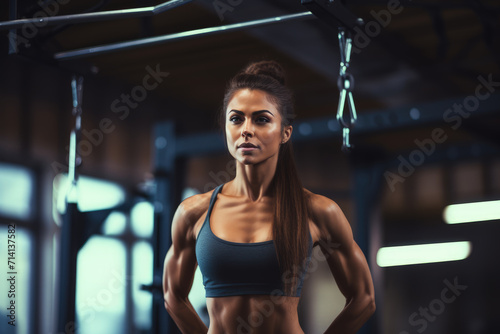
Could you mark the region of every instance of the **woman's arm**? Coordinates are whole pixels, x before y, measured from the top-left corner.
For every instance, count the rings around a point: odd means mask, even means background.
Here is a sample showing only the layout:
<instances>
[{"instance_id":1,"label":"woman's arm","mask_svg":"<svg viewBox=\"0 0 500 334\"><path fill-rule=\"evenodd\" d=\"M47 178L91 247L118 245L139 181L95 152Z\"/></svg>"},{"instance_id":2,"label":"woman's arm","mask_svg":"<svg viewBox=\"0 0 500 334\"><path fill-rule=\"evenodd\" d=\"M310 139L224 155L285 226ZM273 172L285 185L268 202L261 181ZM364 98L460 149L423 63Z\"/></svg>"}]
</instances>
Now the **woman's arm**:
<instances>
[{"instance_id":1,"label":"woman's arm","mask_svg":"<svg viewBox=\"0 0 500 334\"><path fill-rule=\"evenodd\" d=\"M193 201L193 197L184 201L178 208L174 216L172 224L172 245L166 255L164 264L163 287L165 306L166 310L170 314L182 333L193 334L206 334L208 329L196 312L189 300L188 295L191 289L196 268L195 239L193 232L193 228L196 220L186 207L190 207L189 203L184 203L187 201Z\"/></svg>"},{"instance_id":2,"label":"woman's arm","mask_svg":"<svg viewBox=\"0 0 500 334\"><path fill-rule=\"evenodd\" d=\"M321 238L320 246L327 259L327 262L341 292L346 298L346 304L343 310L326 330L325 334L354 334L371 316L375 310L375 303L373 283L367 262L362 251L353 239L352 230L344 214L335 202L325 197L316 195L313 207L314 218L320 230Z\"/></svg>"}]
</instances>

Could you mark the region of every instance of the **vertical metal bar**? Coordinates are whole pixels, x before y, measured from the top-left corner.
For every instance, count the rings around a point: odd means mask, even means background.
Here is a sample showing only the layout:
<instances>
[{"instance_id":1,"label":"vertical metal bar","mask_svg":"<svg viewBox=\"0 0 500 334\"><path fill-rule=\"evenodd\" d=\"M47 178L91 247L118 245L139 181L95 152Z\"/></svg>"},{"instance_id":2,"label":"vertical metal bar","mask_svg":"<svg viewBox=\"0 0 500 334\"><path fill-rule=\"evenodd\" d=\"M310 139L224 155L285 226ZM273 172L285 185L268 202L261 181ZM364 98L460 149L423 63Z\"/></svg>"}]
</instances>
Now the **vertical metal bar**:
<instances>
[{"instance_id":1,"label":"vertical metal bar","mask_svg":"<svg viewBox=\"0 0 500 334\"><path fill-rule=\"evenodd\" d=\"M59 295L58 316L57 331L63 333L68 333L73 332L76 327L75 297L76 293L76 263L78 251L75 240L78 233L77 229L79 224L77 203L67 203L66 208L66 212L63 218L63 223L60 236L60 251L59 280Z\"/></svg>"},{"instance_id":2,"label":"vertical metal bar","mask_svg":"<svg viewBox=\"0 0 500 334\"><path fill-rule=\"evenodd\" d=\"M70 137L69 164L68 177L74 188L78 179L78 175L76 173L76 167L79 165L81 157L77 153L77 146L80 138L81 132L81 119L82 109L81 105L82 103L83 77L79 77L73 76L71 84L73 97L72 101L73 108L72 112L75 117L75 125ZM71 199L73 203L74 199Z\"/></svg>"},{"instance_id":3,"label":"vertical metal bar","mask_svg":"<svg viewBox=\"0 0 500 334\"><path fill-rule=\"evenodd\" d=\"M44 262L44 254L40 251L42 243L43 235L42 231L43 227L43 209L44 203L43 199L45 194L43 186L43 169L37 165L35 173L35 187L34 192L36 196L34 199L34 232L33 238L34 242L32 246L31 253L32 258L37 259L33 262L33 266L32 268L35 275L30 278L30 284L34 289L34 293L32 293L30 297L29 310L30 318L28 332L36 334L41 334L40 325L43 313L39 311L41 305L40 301L41 297L41 291L43 291L42 280L40 280L42 263Z\"/></svg>"},{"instance_id":4,"label":"vertical metal bar","mask_svg":"<svg viewBox=\"0 0 500 334\"><path fill-rule=\"evenodd\" d=\"M134 319L134 314L133 289L135 288L132 281L133 275L133 255L134 243L129 237L125 242L126 246L125 253L126 258L125 277L126 284L125 285L125 313L127 316L125 322L126 326L124 334L136 333ZM131 226L130 210L127 211L126 218L126 226Z\"/></svg>"},{"instance_id":5,"label":"vertical metal bar","mask_svg":"<svg viewBox=\"0 0 500 334\"><path fill-rule=\"evenodd\" d=\"M76 134L74 129L72 129L70 135L69 155L68 168L68 176L69 182L73 184L72 185L76 186Z\"/></svg>"},{"instance_id":6,"label":"vertical metal bar","mask_svg":"<svg viewBox=\"0 0 500 334\"><path fill-rule=\"evenodd\" d=\"M155 281L161 280L163 273L163 263L166 254L171 245L171 223L175 210L175 206L179 201L179 197L176 193L175 182L182 182L182 177L177 174L176 166L177 154L176 145L175 126L173 122L166 122L156 125L154 133L154 144L156 151L154 164L155 168L156 189L155 208L154 252L154 273ZM180 333L174 321L166 311L164 305L163 292L160 297L153 294L153 319L152 334L162 334L167 333L171 334Z\"/></svg>"},{"instance_id":7,"label":"vertical metal bar","mask_svg":"<svg viewBox=\"0 0 500 334\"><path fill-rule=\"evenodd\" d=\"M20 72L22 87L20 94L20 124L22 124L20 131L21 143L21 148L25 154L29 155L32 146L33 138L33 133L31 130L32 124L31 120L32 120L31 99L33 87L32 81L32 67L29 65L22 67Z\"/></svg>"},{"instance_id":8,"label":"vertical metal bar","mask_svg":"<svg viewBox=\"0 0 500 334\"><path fill-rule=\"evenodd\" d=\"M369 246L369 255L368 260L374 285L376 304L377 310L370 320L369 329L367 332L371 334L383 333L383 322L381 310L384 310L384 271L377 265L376 260L377 251L383 246L384 233L383 226L382 209L379 204L373 211L370 223ZM379 168L380 176L381 178L384 172Z\"/></svg>"},{"instance_id":9,"label":"vertical metal bar","mask_svg":"<svg viewBox=\"0 0 500 334\"><path fill-rule=\"evenodd\" d=\"M371 268L377 264L371 261L370 242L371 231L370 227L378 206L377 200L380 192L382 181L383 169L376 164L361 160L356 165L354 175L354 187L356 214L356 219L355 240L364 254ZM376 316L374 315L368 321L357 333L364 334L372 333L375 326L375 320Z\"/></svg>"},{"instance_id":10,"label":"vertical metal bar","mask_svg":"<svg viewBox=\"0 0 500 334\"><path fill-rule=\"evenodd\" d=\"M81 127L82 99L82 92L83 78L74 76L71 83L73 99L73 108L72 112L75 117L75 125L70 137L70 154L68 176L69 187L66 200L66 212L63 218L63 224L61 230L61 235L59 279L59 289L58 322L57 326L58 331L63 333L74 332L76 325L76 282L77 256L80 245L80 239L83 234L83 223L77 205L77 182L78 176L76 172L76 168L78 164L77 149L78 141Z\"/></svg>"}]
</instances>

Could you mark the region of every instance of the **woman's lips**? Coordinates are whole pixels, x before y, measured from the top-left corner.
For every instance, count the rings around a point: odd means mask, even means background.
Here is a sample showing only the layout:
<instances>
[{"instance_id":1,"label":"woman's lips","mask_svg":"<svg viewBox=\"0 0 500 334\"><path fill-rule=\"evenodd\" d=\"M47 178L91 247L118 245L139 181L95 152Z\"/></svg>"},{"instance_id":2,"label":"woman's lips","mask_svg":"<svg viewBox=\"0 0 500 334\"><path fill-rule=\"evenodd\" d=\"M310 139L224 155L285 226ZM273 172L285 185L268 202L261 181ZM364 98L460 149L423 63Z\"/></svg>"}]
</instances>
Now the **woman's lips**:
<instances>
[{"instance_id":1,"label":"woman's lips","mask_svg":"<svg viewBox=\"0 0 500 334\"><path fill-rule=\"evenodd\" d=\"M258 147L255 145L251 143L244 143L240 145L239 145L238 149L239 149L244 152L249 151L256 150Z\"/></svg>"},{"instance_id":2,"label":"woman's lips","mask_svg":"<svg viewBox=\"0 0 500 334\"><path fill-rule=\"evenodd\" d=\"M258 148L256 147L241 147L240 145L239 149L243 151L243 152L255 150Z\"/></svg>"}]
</instances>

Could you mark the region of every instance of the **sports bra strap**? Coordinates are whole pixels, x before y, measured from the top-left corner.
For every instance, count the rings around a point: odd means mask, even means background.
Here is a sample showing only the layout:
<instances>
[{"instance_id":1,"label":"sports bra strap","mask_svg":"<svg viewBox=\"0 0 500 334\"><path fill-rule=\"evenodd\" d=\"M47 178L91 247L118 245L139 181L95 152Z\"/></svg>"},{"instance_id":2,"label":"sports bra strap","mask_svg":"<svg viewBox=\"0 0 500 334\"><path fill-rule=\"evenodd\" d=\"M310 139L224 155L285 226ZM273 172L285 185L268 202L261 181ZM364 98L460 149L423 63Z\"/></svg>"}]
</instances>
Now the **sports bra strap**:
<instances>
[{"instance_id":1,"label":"sports bra strap","mask_svg":"<svg viewBox=\"0 0 500 334\"><path fill-rule=\"evenodd\" d=\"M218 194L219 193L221 189L224 184L220 184L222 185L217 186L214 190L212 194L207 213L207 217L210 217L213 206Z\"/></svg>"}]
</instances>

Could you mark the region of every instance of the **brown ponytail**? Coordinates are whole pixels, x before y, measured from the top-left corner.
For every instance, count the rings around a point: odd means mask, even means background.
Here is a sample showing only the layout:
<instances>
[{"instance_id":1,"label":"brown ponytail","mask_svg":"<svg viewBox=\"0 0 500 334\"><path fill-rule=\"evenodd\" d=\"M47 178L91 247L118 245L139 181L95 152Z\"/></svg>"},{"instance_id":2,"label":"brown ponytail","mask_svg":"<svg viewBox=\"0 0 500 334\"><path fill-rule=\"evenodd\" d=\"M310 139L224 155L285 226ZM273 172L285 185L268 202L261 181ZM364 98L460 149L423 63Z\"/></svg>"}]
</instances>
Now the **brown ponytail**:
<instances>
[{"instance_id":1,"label":"brown ponytail","mask_svg":"<svg viewBox=\"0 0 500 334\"><path fill-rule=\"evenodd\" d=\"M302 187L296 168L291 140L280 146L276 171L271 186L274 199L275 218L273 226L273 237L275 244L286 295L295 295L299 277L304 265L307 256L309 237L308 217L309 217L306 195ZM225 126L225 112L229 103L235 92L241 89L254 89L261 90L267 93L280 112L282 117L281 129L292 124L294 116L293 109L293 100L291 92L285 85L285 73L283 69L276 61L263 61L262 62L252 63L230 81L225 93L223 106L219 119L223 130Z\"/></svg>"}]
</instances>

